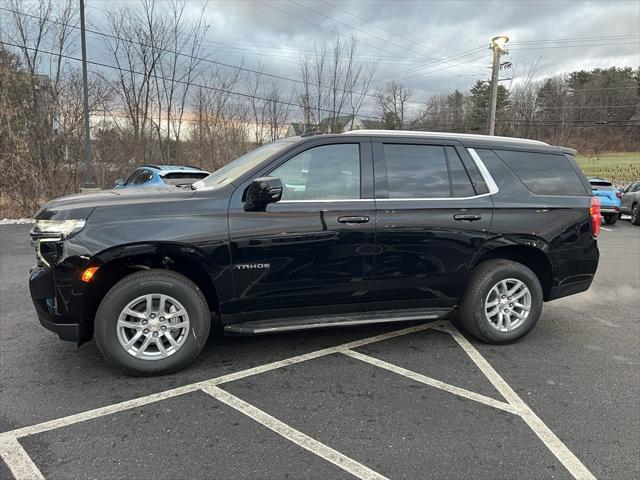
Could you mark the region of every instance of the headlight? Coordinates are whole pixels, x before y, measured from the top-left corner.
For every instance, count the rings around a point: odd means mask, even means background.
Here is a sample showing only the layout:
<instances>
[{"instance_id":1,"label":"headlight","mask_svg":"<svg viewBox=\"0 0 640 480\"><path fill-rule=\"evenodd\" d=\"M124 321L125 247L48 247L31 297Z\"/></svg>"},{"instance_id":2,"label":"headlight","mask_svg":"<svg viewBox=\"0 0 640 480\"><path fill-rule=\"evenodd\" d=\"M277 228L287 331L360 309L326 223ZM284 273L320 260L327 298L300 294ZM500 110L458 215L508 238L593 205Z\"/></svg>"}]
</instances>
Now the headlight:
<instances>
[{"instance_id":1,"label":"headlight","mask_svg":"<svg viewBox=\"0 0 640 480\"><path fill-rule=\"evenodd\" d=\"M68 220L37 220L31 233L33 238L49 238L56 237L62 239L67 238L77 233L83 229L85 225L85 219L70 219Z\"/></svg>"}]
</instances>

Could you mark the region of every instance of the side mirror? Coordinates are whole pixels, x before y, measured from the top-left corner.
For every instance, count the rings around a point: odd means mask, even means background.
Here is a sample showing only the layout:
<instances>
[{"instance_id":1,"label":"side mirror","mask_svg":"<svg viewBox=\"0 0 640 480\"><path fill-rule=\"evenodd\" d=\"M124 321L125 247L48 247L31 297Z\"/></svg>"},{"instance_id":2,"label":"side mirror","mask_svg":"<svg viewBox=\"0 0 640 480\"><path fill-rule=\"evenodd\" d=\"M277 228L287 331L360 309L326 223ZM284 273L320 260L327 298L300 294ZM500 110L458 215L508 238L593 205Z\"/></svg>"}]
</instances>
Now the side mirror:
<instances>
[{"instance_id":1,"label":"side mirror","mask_svg":"<svg viewBox=\"0 0 640 480\"><path fill-rule=\"evenodd\" d=\"M268 204L276 202L280 200L282 195L282 185L280 179L275 177L262 177L253 180L247 188L245 192L245 211L264 211Z\"/></svg>"},{"instance_id":2,"label":"side mirror","mask_svg":"<svg viewBox=\"0 0 640 480\"><path fill-rule=\"evenodd\" d=\"M122 179L117 179L114 183L114 188L123 187L125 185L125 181Z\"/></svg>"}]
</instances>

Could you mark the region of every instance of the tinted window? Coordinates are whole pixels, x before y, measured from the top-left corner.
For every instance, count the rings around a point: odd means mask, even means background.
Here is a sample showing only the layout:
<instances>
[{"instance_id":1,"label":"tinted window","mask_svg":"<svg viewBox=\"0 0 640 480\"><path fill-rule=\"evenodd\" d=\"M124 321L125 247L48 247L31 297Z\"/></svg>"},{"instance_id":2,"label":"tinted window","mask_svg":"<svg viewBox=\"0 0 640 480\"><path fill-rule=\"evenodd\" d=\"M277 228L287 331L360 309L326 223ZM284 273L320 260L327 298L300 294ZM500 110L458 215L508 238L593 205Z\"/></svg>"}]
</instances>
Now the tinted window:
<instances>
[{"instance_id":1,"label":"tinted window","mask_svg":"<svg viewBox=\"0 0 640 480\"><path fill-rule=\"evenodd\" d=\"M131 185L135 184L136 180L141 174L142 172L139 170L135 170L130 176L125 183L127 185Z\"/></svg>"},{"instance_id":2,"label":"tinted window","mask_svg":"<svg viewBox=\"0 0 640 480\"><path fill-rule=\"evenodd\" d=\"M336 144L316 147L305 151L293 157L270 173L273 176L281 179L283 186L282 200L323 200L356 199L360 198L360 161L358 144Z\"/></svg>"},{"instance_id":3,"label":"tinted window","mask_svg":"<svg viewBox=\"0 0 640 480\"><path fill-rule=\"evenodd\" d=\"M451 147L445 147L446 153L449 164L449 170L451 181L451 186L453 197L467 197L474 196L475 192L468 174L455 148Z\"/></svg>"},{"instance_id":4,"label":"tinted window","mask_svg":"<svg viewBox=\"0 0 640 480\"><path fill-rule=\"evenodd\" d=\"M512 171L519 177L529 190L537 194L545 195L583 195L588 194L577 173L564 155L500 150L494 151Z\"/></svg>"},{"instance_id":5,"label":"tinted window","mask_svg":"<svg viewBox=\"0 0 640 480\"><path fill-rule=\"evenodd\" d=\"M153 173L148 170L141 170L137 176L135 178L133 183L134 185L138 185L143 184L151 180L153 175L151 174Z\"/></svg>"},{"instance_id":6,"label":"tinted window","mask_svg":"<svg viewBox=\"0 0 640 480\"><path fill-rule=\"evenodd\" d=\"M396 144L384 144L384 151L387 167L389 198L441 198L450 197L450 188L444 147L440 146Z\"/></svg>"},{"instance_id":7,"label":"tinted window","mask_svg":"<svg viewBox=\"0 0 640 480\"><path fill-rule=\"evenodd\" d=\"M170 185L182 185L191 184L203 179L207 177L208 173L204 172L200 173L194 172L175 172L166 174L162 177L163 183Z\"/></svg>"},{"instance_id":8,"label":"tinted window","mask_svg":"<svg viewBox=\"0 0 640 480\"><path fill-rule=\"evenodd\" d=\"M596 182L595 180L590 182L591 185L594 190L615 190L615 186L614 188L611 182L598 180Z\"/></svg>"},{"instance_id":9,"label":"tinted window","mask_svg":"<svg viewBox=\"0 0 640 480\"><path fill-rule=\"evenodd\" d=\"M472 159L467 157L467 158L463 160L464 165L470 177L475 190L476 194L484 194L490 192L476 164Z\"/></svg>"}]
</instances>

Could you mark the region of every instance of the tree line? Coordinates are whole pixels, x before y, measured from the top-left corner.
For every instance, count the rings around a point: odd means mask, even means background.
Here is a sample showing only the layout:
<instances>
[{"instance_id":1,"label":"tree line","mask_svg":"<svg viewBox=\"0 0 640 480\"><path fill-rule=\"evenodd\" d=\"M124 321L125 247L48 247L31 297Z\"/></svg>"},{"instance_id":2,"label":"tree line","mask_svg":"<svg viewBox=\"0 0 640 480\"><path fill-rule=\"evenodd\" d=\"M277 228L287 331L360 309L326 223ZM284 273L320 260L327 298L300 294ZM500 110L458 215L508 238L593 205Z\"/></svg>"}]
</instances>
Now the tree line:
<instances>
[{"instance_id":1,"label":"tree line","mask_svg":"<svg viewBox=\"0 0 640 480\"><path fill-rule=\"evenodd\" d=\"M105 189L143 163L192 164L212 171L258 145L284 136L292 123L325 132L336 132L355 127L356 122L369 128L408 129L473 133L487 133L489 83L480 80L467 92L456 91L421 99L402 82L375 83L375 64L361 60L356 36L336 36L300 56L295 79L266 72L262 66L228 65L207 56L206 37L209 28L202 15L187 15L185 0L160 1L140 0L140 4L110 7L100 28L88 24L88 33L106 52L98 61L89 56L89 96L93 157L97 184ZM82 78L77 49L79 28L76 0L41 0L35 3L18 0L0 0L3 27L0 33L0 164L1 216L31 215L47 199L79 191L84 176ZM576 148L581 151L638 150L639 71L627 68L595 69L538 81L533 66L516 82L499 86L496 134L532 138Z\"/></svg>"}]
</instances>

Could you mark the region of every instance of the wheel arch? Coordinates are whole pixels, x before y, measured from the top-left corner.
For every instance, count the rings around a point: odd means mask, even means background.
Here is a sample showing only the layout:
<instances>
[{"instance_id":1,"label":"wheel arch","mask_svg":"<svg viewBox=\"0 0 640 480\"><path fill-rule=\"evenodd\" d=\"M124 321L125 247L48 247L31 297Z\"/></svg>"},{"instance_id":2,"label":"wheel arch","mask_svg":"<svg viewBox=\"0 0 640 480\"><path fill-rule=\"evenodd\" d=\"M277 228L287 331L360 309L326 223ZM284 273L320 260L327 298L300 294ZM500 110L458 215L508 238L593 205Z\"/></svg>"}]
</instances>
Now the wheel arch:
<instances>
[{"instance_id":1,"label":"wheel arch","mask_svg":"<svg viewBox=\"0 0 640 480\"><path fill-rule=\"evenodd\" d=\"M474 269L481 264L489 260L500 259L504 259L514 261L523 264L533 271L538 278L542 287L545 301L550 297L553 284L553 271L551 262L545 251L547 245L543 242L539 241L533 242L530 240L526 240L526 244L514 242L508 245L489 245L475 259L472 266Z\"/></svg>"},{"instance_id":2,"label":"wheel arch","mask_svg":"<svg viewBox=\"0 0 640 480\"><path fill-rule=\"evenodd\" d=\"M93 279L87 284L83 295L87 300L83 309L81 333L81 342L87 341L93 336L94 320L97 309L107 292L118 282L130 274L144 269L168 269L181 274L193 281L203 293L207 301L210 311L219 315L220 298L216 286L216 280L222 273L222 269L210 263L203 251L192 246L183 244L162 242L124 245L111 248L94 256L88 264L99 267Z\"/></svg>"}]
</instances>

